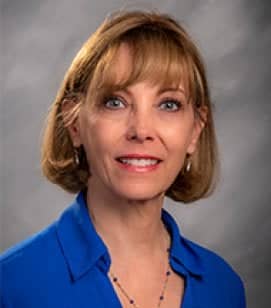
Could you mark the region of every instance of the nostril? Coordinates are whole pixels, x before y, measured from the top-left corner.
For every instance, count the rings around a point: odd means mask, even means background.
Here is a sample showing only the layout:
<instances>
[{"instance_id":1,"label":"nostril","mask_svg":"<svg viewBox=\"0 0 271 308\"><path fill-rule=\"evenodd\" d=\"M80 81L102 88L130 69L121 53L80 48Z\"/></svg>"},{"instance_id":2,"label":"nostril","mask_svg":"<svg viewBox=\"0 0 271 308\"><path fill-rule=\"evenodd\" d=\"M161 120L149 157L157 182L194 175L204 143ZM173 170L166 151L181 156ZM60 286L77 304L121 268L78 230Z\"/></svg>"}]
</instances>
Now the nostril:
<instances>
[{"instance_id":1,"label":"nostril","mask_svg":"<svg viewBox=\"0 0 271 308\"><path fill-rule=\"evenodd\" d=\"M139 135L139 133L135 133L135 134L128 135L128 139L131 140L145 141L146 140L153 140L153 137L149 135L140 133Z\"/></svg>"},{"instance_id":2,"label":"nostril","mask_svg":"<svg viewBox=\"0 0 271 308\"><path fill-rule=\"evenodd\" d=\"M137 140L141 141L148 140L153 140L154 136L153 137L151 129L147 129L142 127L132 127L127 133L127 138L130 140Z\"/></svg>"}]
</instances>

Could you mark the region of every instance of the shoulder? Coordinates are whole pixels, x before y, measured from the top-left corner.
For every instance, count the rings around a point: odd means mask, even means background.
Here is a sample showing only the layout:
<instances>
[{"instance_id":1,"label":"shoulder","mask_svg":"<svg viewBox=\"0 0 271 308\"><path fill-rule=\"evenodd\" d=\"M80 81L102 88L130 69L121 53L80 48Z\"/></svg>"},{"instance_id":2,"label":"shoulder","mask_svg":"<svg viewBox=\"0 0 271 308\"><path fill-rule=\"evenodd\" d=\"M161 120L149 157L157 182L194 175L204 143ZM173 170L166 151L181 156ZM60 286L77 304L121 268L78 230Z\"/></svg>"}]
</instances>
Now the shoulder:
<instances>
[{"instance_id":1,"label":"shoulder","mask_svg":"<svg viewBox=\"0 0 271 308\"><path fill-rule=\"evenodd\" d=\"M240 285L241 279L237 273L229 263L217 253L187 238L181 234L179 227L173 216L164 209L162 213L162 218L164 222L167 226L170 231L172 240L172 249L174 250L174 254L185 267L193 273L197 274L201 274L207 278L209 282L215 278L216 282L223 280L227 280Z\"/></svg>"},{"instance_id":2,"label":"shoulder","mask_svg":"<svg viewBox=\"0 0 271 308\"><path fill-rule=\"evenodd\" d=\"M25 255L27 255L30 253L36 252L37 253L41 252L44 248L44 244L49 241L54 239L55 227L55 223L54 223L39 231L40 232L35 233L4 251L0 256L0 264L4 264L10 262L15 259L20 258L21 258Z\"/></svg>"},{"instance_id":3,"label":"shoulder","mask_svg":"<svg viewBox=\"0 0 271 308\"><path fill-rule=\"evenodd\" d=\"M200 259L201 264L202 262L203 269L206 274L213 274L218 275L220 273L221 277L225 277L239 280L240 278L239 276L230 263L227 261L217 253L214 251L197 243L185 238L186 243L187 243Z\"/></svg>"},{"instance_id":4,"label":"shoulder","mask_svg":"<svg viewBox=\"0 0 271 308\"><path fill-rule=\"evenodd\" d=\"M162 210L162 218L165 224L170 231L172 240L171 247L171 257L179 264L178 267L181 273L183 267L188 273L196 279L200 298L206 299L206 303L209 301L208 294L213 293L212 299L215 305L209 307L236 307L241 308L245 307L244 285L239 275L228 262L215 252L192 241L183 236L180 231L177 223L171 215L166 210ZM221 306L222 301L225 302L225 306Z\"/></svg>"},{"instance_id":5,"label":"shoulder","mask_svg":"<svg viewBox=\"0 0 271 308\"><path fill-rule=\"evenodd\" d=\"M33 256L33 258L38 257L43 254L46 249L50 243L54 242L55 238L55 222L44 229L28 237L24 240L12 246L3 252L0 256L0 265L3 266L7 265L7 264L16 262L20 260L26 259L27 260L29 256Z\"/></svg>"},{"instance_id":6,"label":"shoulder","mask_svg":"<svg viewBox=\"0 0 271 308\"><path fill-rule=\"evenodd\" d=\"M7 250L0 256L0 300L4 302L7 307L17 307L18 304L21 307L32 307L42 300L46 300L46 292L51 292L58 287L59 276L68 276L61 250L56 233L56 223L53 223L41 231L20 242ZM43 307L41 304L37 306Z\"/></svg>"},{"instance_id":7,"label":"shoulder","mask_svg":"<svg viewBox=\"0 0 271 308\"><path fill-rule=\"evenodd\" d=\"M27 284L29 278L39 280L43 275L45 268L53 268L59 264L61 259L61 255L56 234L55 222L46 228L22 241L3 252L0 256L0 262L1 280L5 283L2 285L8 287L19 285L23 286Z\"/></svg>"},{"instance_id":8,"label":"shoulder","mask_svg":"<svg viewBox=\"0 0 271 308\"><path fill-rule=\"evenodd\" d=\"M69 217L69 212L71 212L72 206L69 206L61 213L57 220L56 220L43 229L12 246L5 251L0 255L0 266L3 267L24 263L31 263L31 266L35 265L35 261L33 265L33 260L39 259L40 260L46 258L47 261L51 259L56 257L56 251L60 249L58 236L57 233L58 225Z\"/></svg>"},{"instance_id":9,"label":"shoulder","mask_svg":"<svg viewBox=\"0 0 271 308\"><path fill-rule=\"evenodd\" d=\"M190 240L182 238L191 249L198 259L202 266L203 276L203 280L206 286L210 291L210 289L215 290L216 295L214 296L218 296L221 294L227 294L228 299L231 300L231 303L238 303L239 307L245 307L245 291L244 284L240 276L229 262L227 261L217 253L213 251Z\"/></svg>"}]
</instances>

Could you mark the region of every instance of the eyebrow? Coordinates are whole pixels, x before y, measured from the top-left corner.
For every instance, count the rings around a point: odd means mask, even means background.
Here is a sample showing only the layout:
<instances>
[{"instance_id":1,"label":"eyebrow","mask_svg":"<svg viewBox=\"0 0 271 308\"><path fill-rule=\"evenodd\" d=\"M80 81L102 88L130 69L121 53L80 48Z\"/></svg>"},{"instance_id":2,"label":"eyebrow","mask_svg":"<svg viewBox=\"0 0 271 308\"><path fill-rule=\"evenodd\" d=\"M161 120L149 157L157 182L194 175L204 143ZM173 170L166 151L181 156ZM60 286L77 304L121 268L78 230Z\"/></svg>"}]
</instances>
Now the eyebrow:
<instances>
[{"instance_id":1,"label":"eyebrow","mask_svg":"<svg viewBox=\"0 0 271 308\"><path fill-rule=\"evenodd\" d=\"M185 92L183 88L179 87L180 88L166 87L168 88L163 88L158 91L158 94L161 94L165 92L180 92L185 95Z\"/></svg>"},{"instance_id":2,"label":"eyebrow","mask_svg":"<svg viewBox=\"0 0 271 308\"><path fill-rule=\"evenodd\" d=\"M159 95L164 93L167 92L179 92L183 94L183 95L187 95L186 94L184 89L180 87L179 88L173 87L168 87L166 88L161 88L158 92ZM128 88L125 88L121 89L116 89L116 91L121 91L125 92L130 95L131 94Z\"/></svg>"}]
</instances>

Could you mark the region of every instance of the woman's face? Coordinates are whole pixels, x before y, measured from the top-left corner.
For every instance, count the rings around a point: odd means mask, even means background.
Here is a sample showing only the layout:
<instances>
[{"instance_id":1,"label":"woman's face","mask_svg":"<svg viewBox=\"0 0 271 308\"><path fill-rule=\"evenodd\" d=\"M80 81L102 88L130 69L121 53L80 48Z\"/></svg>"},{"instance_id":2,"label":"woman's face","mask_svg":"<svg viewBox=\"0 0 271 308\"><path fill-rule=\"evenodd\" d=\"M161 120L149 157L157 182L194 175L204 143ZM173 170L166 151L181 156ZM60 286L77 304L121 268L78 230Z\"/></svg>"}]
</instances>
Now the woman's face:
<instances>
[{"instance_id":1,"label":"woman's face","mask_svg":"<svg viewBox=\"0 0 271 308\"><path fill-rule=\"evenodd\" d=\"M163 89L147 81L143 81L132 85L123 90L115 92L109 97L103 100L94 111L89 112L87 104L83 105L78 120L70 130L75 146L84 145L90 169L91 176L89 180L89 188L102 193L109 193L114 196L132 200L147 200L163 195L181 170L186 154L194 152L202 126L195 118L192 105L187 103L187 99L181 84L178 89ZM131 62L129 50L126 45L121 45L116 62L117 76L123 76Z\"/></svg>"}]
</instances>

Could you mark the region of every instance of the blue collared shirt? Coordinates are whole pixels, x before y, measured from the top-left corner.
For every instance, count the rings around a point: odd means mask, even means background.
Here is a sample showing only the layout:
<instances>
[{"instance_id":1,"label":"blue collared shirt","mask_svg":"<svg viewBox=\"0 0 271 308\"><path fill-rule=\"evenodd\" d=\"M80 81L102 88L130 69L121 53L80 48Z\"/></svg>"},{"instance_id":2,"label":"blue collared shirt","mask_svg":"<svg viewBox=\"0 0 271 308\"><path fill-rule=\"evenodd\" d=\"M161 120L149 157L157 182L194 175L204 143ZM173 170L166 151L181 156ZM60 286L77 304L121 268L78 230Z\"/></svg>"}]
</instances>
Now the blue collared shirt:
<instances>
[{"instance_id":1,"label":"blue collared shirt","mask_svg":"<svg viewBox=\"0 0 271 308\"><path fill-rule=\"evenodd\" d=\"M39 233L9 249L0 256L0 273L1 281L0 288L1 308L121 308L121 304L109 278L108 273L111 261L107 247L96 231L89 215L82 191L80 192L71 206L65 210L60 219ZM173 270L185 278L185 289L181 308L246 308L244 287L240 278L224 260L214 253L186 239L181 235L177 224L167 211L162 209L161 217L171 236L170 263Z\"/></svg>"}]
</instances>

